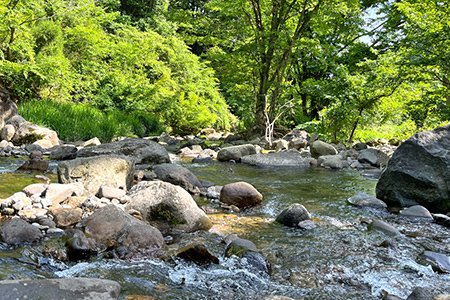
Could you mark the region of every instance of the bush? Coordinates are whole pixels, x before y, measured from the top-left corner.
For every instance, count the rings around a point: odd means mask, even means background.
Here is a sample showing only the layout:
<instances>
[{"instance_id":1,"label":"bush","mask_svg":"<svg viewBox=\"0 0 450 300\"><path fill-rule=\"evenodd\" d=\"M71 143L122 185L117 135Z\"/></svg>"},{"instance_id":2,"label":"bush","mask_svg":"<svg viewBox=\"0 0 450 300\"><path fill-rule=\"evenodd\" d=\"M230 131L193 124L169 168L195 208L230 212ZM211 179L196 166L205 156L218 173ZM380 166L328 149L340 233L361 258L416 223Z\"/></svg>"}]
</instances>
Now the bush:
<instances>
[{"instance_id":1,"label":"bush","mask_svg":"<svg viewBox=\"0 0 450 300\"><path fill-rule=\"evenodd\" d=\"M106 113L88 104L81 103L77 104L65 102L59 102L48 100L35 100L26 102L19 106L19 114L29 121L56 131L60 139L67 141L87 140L94 137L98 137L103 142L110 142L115 138L120 136L135 137L142 137L154 134L158 134L162 132L162 128L157 119L143 111L139 111L134 113L127 113L117 110L113 110Z\"/></svg>"}]
</instances>

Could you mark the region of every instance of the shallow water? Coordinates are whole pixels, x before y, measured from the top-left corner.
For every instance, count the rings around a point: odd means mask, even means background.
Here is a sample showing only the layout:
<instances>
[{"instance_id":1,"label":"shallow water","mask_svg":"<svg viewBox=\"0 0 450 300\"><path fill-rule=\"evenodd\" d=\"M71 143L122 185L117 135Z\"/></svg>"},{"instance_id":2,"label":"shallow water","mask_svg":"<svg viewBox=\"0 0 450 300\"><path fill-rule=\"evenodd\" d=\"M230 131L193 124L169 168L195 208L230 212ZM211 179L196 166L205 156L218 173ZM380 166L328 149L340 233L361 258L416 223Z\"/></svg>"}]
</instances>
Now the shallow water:
<instances>
[{"instance_id":1,"label":"shallow water","mask_svg":"<svg viewBox=\"0 0 450 300\"><path fill-rule=\"evenodd\" d=\"M131 294L149 295L159 299L260 299L265 295L274 294L307 299L380 299L385 291L405 299L416 286L431 287L437 292L450 293L450 275L434 273L431 268L416 264L416 257L425 249L450 255L450 234L447 228L428 222L415 223L383 210L352 207L345 200L359 192L374 194L376 181L367 179L357 171L328 171L323 169L273 168L258 168L237 164L217 163L206 165L181 163L200 178L211 181L218 185L239 181L245 181L255 186L264 196L263 204L258 208L235 214L224 211L209 215L214 225L211 231L173 237L179 247L197 240L202 241L220 260L220 264L200 267L192 263L176 259L165 261L146 259L125 261L94 258L90 261L69 265L57 263L41 254L47 248L45 244L35 248L24 247L10 251L4 245L0 255L0 279L59 277L94 277L111 279L120 283L122 287L121 297ZM223 257L225 246L219 242L231 232L254 242L273 265L272 277L259 272L246 263L245 259ZM308 209L318 227L307 231L285 227L274 222L275 217L286 207L293 203L301 203ZM382 219L400 229L402 236L389 237L381 233L366 231L368 219ZM387 248L379 245L387 239L394 246ZM177 248L174 244L168 248Z\"/></svg>"}]
</instances>

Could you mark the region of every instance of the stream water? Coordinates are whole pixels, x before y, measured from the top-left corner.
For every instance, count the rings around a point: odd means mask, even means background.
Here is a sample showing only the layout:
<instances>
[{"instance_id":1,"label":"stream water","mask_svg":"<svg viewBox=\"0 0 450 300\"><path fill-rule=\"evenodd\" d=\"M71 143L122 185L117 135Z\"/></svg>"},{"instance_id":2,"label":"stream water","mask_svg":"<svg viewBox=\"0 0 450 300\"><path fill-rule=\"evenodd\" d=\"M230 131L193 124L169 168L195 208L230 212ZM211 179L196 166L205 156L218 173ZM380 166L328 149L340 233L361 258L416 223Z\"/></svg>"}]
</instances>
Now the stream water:
<instances>
[{"instance_id":1,"label":"stream water","mask_svg":"<svg viewBox=\"0 0 450 300\"><path fill-rule=\"evenodd\" d=\"M200 240L221 260L219 265L198 266L193 263L175 259L165 261L148 259L132 260L115 260L96 257L88 261L67 264L57 262L43 254L53 241L49 240L36 247L22 247L14 249L2 245L0 250L0 280L10 279L68 277L91 277L115 280L122 285L121 297L132 294L149 295L159 299L260 299L265 295L275 294L300 299L381 299L385 291L405 299L417 286L432 288L435 292L450 293L450 275L436 273L431 268L417 263L417 258L425 249L450 255L450 234L447 228L430 222L419 222L401 218L384 210L352 207L345 200L359 192L374 194L377 181L364 178L359 171L330 171L322 169L278 168L259 168L237 164L214 163L205 165L181 163L199 177L221 185L238 181L245 181L256 187L265 196L260 207L237 214L224 211L209 215L215 226L208 232L200 232L172 237L175 243L168 245L169 250ZM232 233L252 241L271 262L273 270L271 276L254 269L243 259L224 257L225 245L220 242L227 235ZM317 226L307 231L283 226L274 222L276 216L285 208L294 203L302 203L311 214ZM401 230L401 236L390 237L378 232L367 231L367 220L382 219ZM0 175L0 183L4 175Z\"/></svg>"}]
</instances>

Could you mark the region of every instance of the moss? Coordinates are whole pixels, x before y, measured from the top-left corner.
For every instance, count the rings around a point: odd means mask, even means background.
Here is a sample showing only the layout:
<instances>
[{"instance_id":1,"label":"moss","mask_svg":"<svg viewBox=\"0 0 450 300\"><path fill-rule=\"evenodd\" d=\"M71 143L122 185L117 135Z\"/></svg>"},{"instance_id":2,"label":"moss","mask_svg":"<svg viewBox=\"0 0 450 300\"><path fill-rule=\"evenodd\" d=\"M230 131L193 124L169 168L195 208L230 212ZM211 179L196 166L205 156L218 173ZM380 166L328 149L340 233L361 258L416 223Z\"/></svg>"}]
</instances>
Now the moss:
<instances>
[{"instance_id":1,"label":"moss","mask_svg":"<svg viewBox=\"0 0 450 300\"><path fill-rule=\"evenodd\" d=\"M26 145L31 144L35 142L44 138L45 136L46 135L41 135L34 133L29 133L14 142L15 145Z\"/></svg>"},{"instance_id":2,"label":"moss","mask_svg":"<svg viewBox=\"0 0 450 300\"><path fill-rule=\"evenodd\" d=\"M174 225L186 224L187 222L184 220L177 218L173 212L173 209L168 205L163 203L151 209L150 216L151 220L165 221Z\"/></svg>"}]
</instances>

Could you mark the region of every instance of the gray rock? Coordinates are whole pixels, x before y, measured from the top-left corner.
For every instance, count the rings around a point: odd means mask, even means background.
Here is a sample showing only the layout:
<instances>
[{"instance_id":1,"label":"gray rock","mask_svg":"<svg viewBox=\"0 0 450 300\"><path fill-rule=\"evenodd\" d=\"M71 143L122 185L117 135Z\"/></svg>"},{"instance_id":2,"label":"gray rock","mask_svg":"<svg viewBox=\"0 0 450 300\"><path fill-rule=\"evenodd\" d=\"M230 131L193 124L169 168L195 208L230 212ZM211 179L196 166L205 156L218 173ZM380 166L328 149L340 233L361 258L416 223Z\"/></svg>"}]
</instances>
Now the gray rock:
<instances>
[{"instance_id":1,"label":"gray rock","mask_svg":"<svg viewBox=\"0 0 450 300\"><path fill-rule=\"evenodd\" d=\"M251 185L245 182L235 182L237 183L232 183L224 185L220 193L220 201L230 205L234 205L240 208L247 208L262 203L263 196Z\"/></svg>"},{"instance_id":2,"label":"gray rock","mask_svg":"<svg viewBox=\"0 0 450 300\"><path fill-rule=\"evenodd\" d=\"M360 151L358 158L358 161L361 163L368 163L372 165L373 166L379 166L378 159L377 155L376 154L377 150L372 148L368 149L365 149Z\"/></svg>"},{"instance_id":3,"label":"gray rock","mask_svg":"<svg viewBox=\"0 0 450 300\"><path fill-rule=\"evenodd\" d=\"M76 224L80 221L82 216L82 212L81 208L73 208L57 207L53 207L48 211L49 215L53 216L55 222L58 227L65 227Z\"/></svg>"},{"instance_id":4,"label":"gray rock","mask_svg":"<svg viewBox=\"0 0 450 300\"><path fill-rule=\"evenodd\" d=\"M290 227L299 227L299 223L306 220L311 220L311 217L309 213L306 208L302 205L298 203L296 203L291 205L280 213L276 219L277 222Z\"/></svg>"},{"instance_id":5,"label":"gray rock","mask_svg":"<svg viewBox=\"0 0 450 300\"><path fill-rule=\"evenodd\" d=\"M296 167L310 167L310 159L305 158L296 150L288 150L290 151L285 151L273 153L263 154L255 154L243 157L241 161L243 163L259 166L273 166Z\"/></svg>"},{"instance_id":6,"label":"gray rock","mask_svg":"<svg viewBox=\"0 0 450 300\"><path fill-rule=\"evenodd\" d=\"M433 294L430 289L420 287L416 287L406 300L435 300L435 298Z\"/></svg>"},{"instance_id":7,"label":"gray rock","mask_svg":"<svg viewBox=\"0 0 450 300\"><path fill-rule=\"evenodd\" d=\"M126 193L123 189L121 189L105 186L101 186L99 192L99 197L102 197L110 199L115 199L113 198L120 199L127 194Z\"/></svg>"},{"instance_id":8,"label":"gray rock","mask_svg":"<svg viewBox=\"0 0 450 300\"><path fill-rule=\"evenodd\" d=\"M51 158L57 160L70 160L75 158L78 150L75 146L69 146L71 145L67 146L57 146L57 148L56 150L51 152L50 157Z\"/></svg>"},{"instance_id":9,"label":"gray rock","mask_svg":"<svg viewBox=\"0 0 450 300\"><path fill-rule=\"evenodd\" d=\"M0 237L2 241L8 244L12 245L16 245L26 243L35 243L39 241L42 237L42 233L38 228L19 218L13 218L0 227Z\"/></svg>"},{"instance_id":10,"label":"gray rock","mask_svg":"<svg viewBox=\"0 0 450 300\"><path fill-rule=\"evenodd\" d=\"M121 141L112 143L108 143L90 147L83 148L77 152L77 158L98 156L103 155L109 155L127 157L135 161L136 164L149 164L153 165L165 163L170 163L170 159L168 153L164 147L153 141L145 139L126 139Z\"/></svg>"},{"instance_id":11,"label":"gray rock","mask_svg":"<svg viewBox=\"0 0 450 300\"><path fill-rule=\"evenodd\" d=\"M79 146L83 148L87 147L96 146L97 146L101 144L100 140L96 137L93 138L88 140L84 142Z\"/></svg>"},{"instance_id":12,"label":"gray rock","mask_svg":"<svg viewBox=\"0 0 450 300\"><path fill-rule=\"evenodd\" d=\"M164 181L180 186L189 192L194 193L196 188L200 189L204 187L196 176L188 169L178 165L168 163L164 164L157 165L153 168L153 172L155 173L158 178Z\"/></svg>"},{"instance_id":13,"label":"gray rock","mask_svg":"<svg viewBox=\"0 0 450 300\"><path fill-rule=\"evenodd\" d=\"M312 157L317 158L324 155L334 155L338 154L338 151L332 145L322 141L318 140L310 144L310 149Z\"/></svg>"},{"instance_id":14,"label":"gray rock","mask_svg":"<svg viewBox=\"0 0 450 300\"><path fill-rule=\"evenodd\" d=\"M376 190L377 198L383 200L390 206L405 206L422 205L433 212L446 212L450 211L450 125L448 125L429 131L421 132L414 135L397 148L389 162L388 166L381 176L377 184Z\"/></svg>"},{"instance_id":15,"label":"gray rock","mask_svg":"<svg viewBox=\"0 0 450 300\"><path fill-rule=\"evenodd\" d=\"M370 225L369 223L368 229L372 231L378 231L382 232L387 235L399 235L400 233L396 228L391 225L386 223L386 222L379 220L374 220Z\"/></svg>"},{"instance_id":16,"label":"gray rock","mask_svg":"<svg viewBox=\"0 0 450 300\"><path fill-rule=\"evenodd\" d=\"M450 257L446 255L429 251L425 251L420 255L417 262L423 265L430 266L434 269L433 270L439 273L450 273Z\"/></svg>"},{"instance_id":17,"label":"gray rock","mask_svg":"<svg viewBox=\"0 0 450 300\"><path fill-rule=\"evenodd\" d=\"M49 161L43 160L38 158L34 158L27 161L22 165L18 168L18 170L25 171L39 171L43 172L47 170L49 165Z\"/></svg>"},{"instance_id":18,"label":"gray rock","mask_svg":"<svg viewBox=\"0 0 450 300\"><path fill-rule=\"evenodd\" d=\"M47 128L41 127L28 121L24 121L17 129L15 134L12 140L14 144L18 145L31 144L36 144L40 146L45 149L48 149L54 146L59 145L59 140L56 132Z\"/></svg>"},{"instance_id":19,"label":"gray rock","mask_svg":"<svg viewBox=\"0 0 450 300\"><path fill-rule=\"evenodd\" d=\"M341 155L328 155L326 156L320 156L318 159L318 164L324 167L332 169L341 169L344 167L344 163L346 163L347 162L343 160Z\"/></svg>"},{"instance_id":20,"label":"gray rock","mask_svg":"<svg viewBox=\"0 0 450 300\"><path fill-rule=\"evenodd\" d=\"M120 285L116 282L109 280L93 278L65 278L63 279L50 279L28 280L10 280L0 281L0 293L3 299L54 299L77 300L112 300L119 299Z\"/></svg>"},{"instance_id":21,"label":"gray rock","mask_svg":"<svg viewBox=\"0 0 450 300\"><path fill-rule=\"evenodd\" d=\"M368 148L368 146L364 143L359 142L357 143L352 146L352 150L353 149L357 151L360 151Z\"/></svg>"},{"instance_id":22,"label":"gray rock","mask_svg":"<svg viewBox=\"0 0 450 300\"><path fill-rule=\"evenodd\" d=\"M33 195L41 195L46 189L46 185L42 183L38 183L36 184L32 184L25 187L22 191L24 193L29 197Z\"/></svg>"},{"instance_id":23,"label":"gray rock","mask_svg":"<svg viewBox=\"0 0 450 300\"><path fill-rule=\"evenodd\" d=\"M6 89L0 88L0 129L2 128L5 123L6 123L18 113L18 109L16 104L11 100L8 92Z\"/></svg>"},{"instance_id":24,"label":"gray rock","mask_svg":"<svg viewBox=\"0 0 450 300\"><path fill-rule=\"evenodd\" d=\"M450 217L446 215L442 214L433 214L433 217L436 223L447 227L450 227Z\"/></svg>"},{"instance_id":25,"label":"gray rock","mask_svg":"<svg viewBox=\"0 0 450 300\"><path fill-rule=\"evenodd\" d=\"M244 145L234 146L221 149L218 153L216 158L220 161L229 161L233 160L237 162L241 161L242 157L249 155L256 154L257 152L255 146L250 144L246 144Z\"/></svg>"},{"instance_id":26,"label":"gray rock","mask_svg":"<svg viewBox=\"0 0 450 300\"><path fill-rule=\"evenodd\" d=\"M64 233L63 240L67 249L68 255L70 260L77 260L90 258L88 257L97 253L97 246L94 240L86 237L86 236L81 230L77 229L67 229Z\"/></svg>"},{"instance_id":27,"label":"gray rock","mask_svg":"<svg viewBox=\"0 0 450 300\"><path fill-rule=\"evenodd\" d=\"M127 210L133 209L140 212L144 221L148 222L164 232L168 232L175 229L187 232L193 232L199 230L209 230L212 226L211 220L207 216L197 205L190 194L185 190L180 187L169 183L158 181L143 181L134 186L129 193L130 200L126 207Z\"/></svg>"},{"instance_id":28,"label":"gray rock","mask_svg":"<svg viewBox=\"0 0 450 300\"><path fill-rule=\"evenodd\" d=\"M132 216L116 206L111 204L97 210L87 218L81 222L85 229L86 234L97 241L101 246L106 247L113 245L119 245L133 252L140 250L150 250L162 248L165 244L163 236L159 230L151 226Z\"/></svg>"},{"instance_id":29,"label":"gray rock","mask_svg":"<svg viewBox=\"0 0 450 300\"><path fill-rule=\"evenodd\" d=\"M417 206L412 206L405 209L400 212L400 215L406 217L411 217L420 218L424 219L433 220L433 217L429 211L424 207L420 205L415 205Z\"/></svg>"},{"instance_id":30,"label":"gray rock","mask_svg":"<svg viewBox=\"0 0 450 300\"><path fill-rule=\"evenodd\" d=\"M5 140L9 142L10 141L11 141L15 134L15 129L13 125L9 124L7 124L1 129L0 136L0 140Z\"/></svg>"},{"instance_id":31,"label":"gray rock","mask_svg":"<svg viewBox=\"0 0 450 300\"><path fill-rule=\"evenodd\" d=\"M353 196L347 200L350 204L361 207L369 206L370 207L374 207L387 208L387 206L382 200L378 199L374 196L364 193L357 193L359 194Z\"/></svg>"},{"instance_id":32,"label":"gray rock","mask_svg":"<svg viewBox=\"0 0 450 300\"><path fill-rule=\"evenodd\" d=\"M241 258L246 258L248 263L260 271L262 271L268 274L271 274L271 265L269 261L259 252L254 243L248 240L244 239L236 238L238 239L232 239L230 243L229 242L225 251L225 256L230 257L233 255L237 256Z\"/></svg>"},{"instance_id":33,"label":"gray rock","mask_svg":"<svg viewBox=\"0 0 450 300\"><path fill-rule=\"evenodd\" d=\"M58 173L58 178L60 183L71 183L78 182L83 184L86 190L95 195L99 190L101 186L107 186L127 190L132 187L133 179L134 162L120 157L100 156L95 157L79 158L73 160L60 162L57 169Z\"/></svg>"},{"instance_id":34,"label":"gray rock","mask_svg":"<svg viewBox=\"0 0 450 300\"><path fill-rule=\"evenodd\" d=\"M46 191L45 194L45 198L49 199L52 203L53 207L58 205L72 196L73 190L72 186L68 184L61 184L53 183L48 186Z\"/></svg>"}]
</instances>

